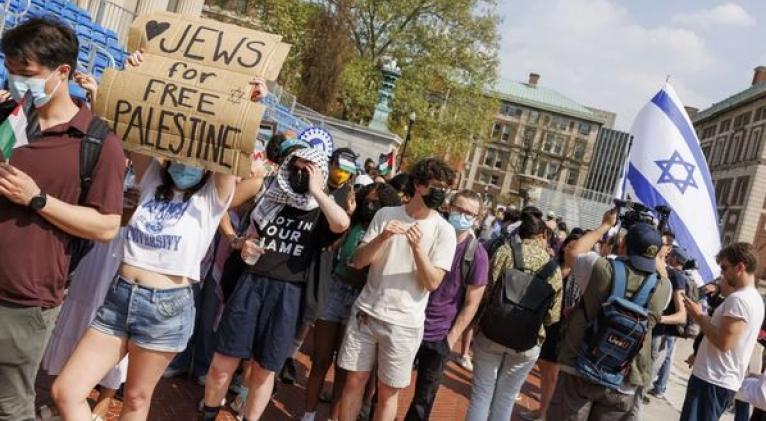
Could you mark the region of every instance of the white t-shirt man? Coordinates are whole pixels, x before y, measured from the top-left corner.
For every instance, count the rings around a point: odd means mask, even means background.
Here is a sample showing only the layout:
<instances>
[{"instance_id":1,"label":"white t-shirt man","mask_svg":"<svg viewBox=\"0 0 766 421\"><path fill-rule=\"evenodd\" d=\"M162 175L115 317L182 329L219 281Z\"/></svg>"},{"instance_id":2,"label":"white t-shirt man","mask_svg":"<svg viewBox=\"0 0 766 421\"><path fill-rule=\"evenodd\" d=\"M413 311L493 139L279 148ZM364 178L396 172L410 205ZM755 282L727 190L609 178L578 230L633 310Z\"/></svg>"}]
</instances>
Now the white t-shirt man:
<instances>
[{"instance_id":1,"label":"white t-shirt man","mask_svg":"<svg viewBox=\"0 0 766 421\"><path fill-rule=\"evenodd\" d=\"M746 327L740 338L732 349L726 352L722 352L709 342L707 338L703 339L696 356L692 374L706 382L729 390L736 391L740 388L745 377L751 357L764 316L764 305L763 300L755 287L748 287L730 294L715 311L710 322L715 326L720 327L723 316L745 321Z\"/></svg>"},{"instance_id":2,"label":"white t-shirt man","mask_svg":"<svg viewBox=\"0 0 766 421\"><path fill-rule=\"evenodd\" d=\"M421 286L417 278L416 265L410 244L405 235L395 235L388 240L380 251L380 255L369 265L368 280L356 302L357 307L379 320L396 325L410 327L423 327L429 292ZM370 242L383 232L387 223L392 220L397 220L408 226L417 223L422 234L420 244L434 267L448 272L451 268L456 246L456 238L455 229L435 211L428 218L417 220L407 214L403 205L398 207L386 207L377 212L361 241L360 246Z\"/></svg>"}]
</instances>

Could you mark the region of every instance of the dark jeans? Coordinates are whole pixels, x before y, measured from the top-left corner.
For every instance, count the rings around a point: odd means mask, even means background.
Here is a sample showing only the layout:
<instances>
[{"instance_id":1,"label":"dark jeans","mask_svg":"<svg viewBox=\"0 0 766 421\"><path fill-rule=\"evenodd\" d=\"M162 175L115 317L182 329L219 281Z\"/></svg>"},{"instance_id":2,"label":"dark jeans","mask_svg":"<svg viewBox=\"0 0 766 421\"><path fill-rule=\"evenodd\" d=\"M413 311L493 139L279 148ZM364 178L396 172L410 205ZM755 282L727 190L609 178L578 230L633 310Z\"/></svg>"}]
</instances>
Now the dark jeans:
<instances>
[{"instance_id":1,"label":"dark jeans","mask_svg":"<svg viewBox=\"0 0 766 421\"><path fill-rule=\"evenodd\" d=\"M10 303L0 302L0 421L33 421L35 417L35 381L39 365L59 312L61 305L47 310L36 307L21 307Z\"/></svg>"},{"instance_id":2,"label":"dark jeans","mask_svg":"<svg viewBox=\"0 0 766 421\"><path fill-rule=\"evenodd\" d=\"M748 421L750 418L750 405L746 402L738 400L735 400L734 407L734 411L735 413L734 417L734 421Z\"/></svg>"},{"instance_id":3,"label":"dark jeans","mask_svg":"<svg viewBox=\"0 0 766 421\"><path fill-rule=\"evenodd\" d=\"M206 375L212 359L213 351L214 322L221 306L221 302L217 292L218 285L210 276L202 283L193 284L196 312L195 329L186 349L175 357L170 366L175 369L189 369L194 378Z\"/></svg>"},{"instance_id":4,"label":"dark jeans","mask_svg":"<svg viewBox=\"0 0 766 421\"><path fill-rule=\"evenodd\" d=\"M413 399L405 417L405 421L424 421L429 419L430 415L441 380L446 360L450 352L446 339L439 342L431 342L423 341L417 353L415 361L417 372L417 377L415 390Z\"/></svg>"},{"instance_id":5,"label":"dark jeans","mask_svg":"<svg viewBox=\"0 0 766 421\"><path fill-rule=\"evenodd\" d=\"M733 401L735 391L730 390L711 384L691 375L688 383L686 395L680 419L686 421L717 421Z\"/></svg>"}]
</instances>

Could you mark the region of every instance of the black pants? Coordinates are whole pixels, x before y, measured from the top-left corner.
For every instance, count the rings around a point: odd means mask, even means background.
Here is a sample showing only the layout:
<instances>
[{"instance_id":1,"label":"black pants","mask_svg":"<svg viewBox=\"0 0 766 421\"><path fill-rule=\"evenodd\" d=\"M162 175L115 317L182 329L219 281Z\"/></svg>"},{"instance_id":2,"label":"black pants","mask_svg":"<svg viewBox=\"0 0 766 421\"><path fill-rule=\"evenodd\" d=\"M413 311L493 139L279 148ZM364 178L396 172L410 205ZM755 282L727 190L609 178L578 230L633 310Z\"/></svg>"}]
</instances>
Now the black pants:
<instances>
[{"instance_id":1,"label":"black pants","mask_svg":"<svg viewBox=\"0 0 766 421\"><path fill-rule=\"evenodd\" d=\"M450 352L446 339L439 342L431 342L423 341L417 353L415 362L417 369L417 377L415 390L413 399L406 415L405 421L424 421L429 419L430 415L441 380L446 360Z\"/></svg>"}]
</instances>

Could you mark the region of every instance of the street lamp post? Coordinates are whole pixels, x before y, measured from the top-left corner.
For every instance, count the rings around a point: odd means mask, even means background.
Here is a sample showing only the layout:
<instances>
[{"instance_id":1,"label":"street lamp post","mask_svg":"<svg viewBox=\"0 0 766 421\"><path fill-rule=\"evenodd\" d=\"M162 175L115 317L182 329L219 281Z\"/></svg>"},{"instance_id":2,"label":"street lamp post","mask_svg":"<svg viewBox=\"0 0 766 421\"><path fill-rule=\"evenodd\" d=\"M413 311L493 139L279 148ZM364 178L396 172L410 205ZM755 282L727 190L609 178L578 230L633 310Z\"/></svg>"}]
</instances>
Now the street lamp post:
<instances>
[{"instance_id":1,"label":"street lamp post","mask_svg":"<svg viewBox=\"0 0 766 421\"><path fill-rule=\"evenodd\" d=\"M412 128L416 120L416 116L415 112L411 112L408 117L408 123L407 130L404 142L398 163L397 164L397 173L400 171L402 163L405 157L407 146L410 140Z\"/></svg>"}]
</instances>

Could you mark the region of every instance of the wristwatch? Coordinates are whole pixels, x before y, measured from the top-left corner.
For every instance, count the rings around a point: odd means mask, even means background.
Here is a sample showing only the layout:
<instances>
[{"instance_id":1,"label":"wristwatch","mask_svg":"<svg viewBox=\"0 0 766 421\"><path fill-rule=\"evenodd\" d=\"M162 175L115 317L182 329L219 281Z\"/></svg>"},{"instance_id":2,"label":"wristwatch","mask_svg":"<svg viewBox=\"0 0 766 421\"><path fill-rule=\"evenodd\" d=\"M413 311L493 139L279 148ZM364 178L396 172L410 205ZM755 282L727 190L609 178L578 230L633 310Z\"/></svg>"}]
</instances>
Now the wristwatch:
<instances>
[{"instance_id":1,"label":"wristwatch","mask_svg":"<svg viewBox=\"0 0 766 421\"><path fill-rule=\"evenodd\" d=\"M32 198L29 204L30 208L36 211L38 211L42 209L46 206L47 202L47 197L46 193L41 191L40 193Z\"/></svg>"}]
</instances>

